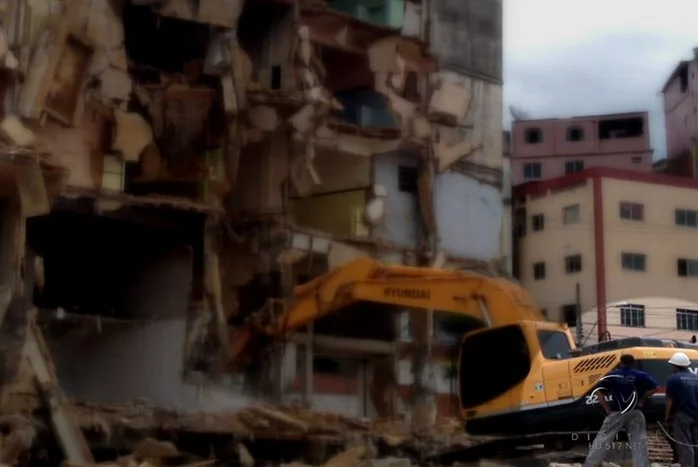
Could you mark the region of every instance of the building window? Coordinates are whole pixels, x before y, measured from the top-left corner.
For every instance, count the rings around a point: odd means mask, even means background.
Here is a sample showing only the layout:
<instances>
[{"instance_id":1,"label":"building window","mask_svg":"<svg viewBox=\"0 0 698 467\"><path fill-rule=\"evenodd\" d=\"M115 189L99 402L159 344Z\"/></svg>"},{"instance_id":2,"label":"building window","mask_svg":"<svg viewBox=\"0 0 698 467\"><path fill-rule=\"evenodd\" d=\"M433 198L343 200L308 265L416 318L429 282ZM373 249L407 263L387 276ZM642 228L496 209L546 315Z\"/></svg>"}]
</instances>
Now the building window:
<instances>
[{"instance_id":1,"label":"building window","mask_svg":"<svg viewBox=\"0 0 698 467\"><path fill-rule=\"evenodd\" d=\"M698 331L698 311L694 310L684 309L676 309L676 324L677 330Z\"/></svg>"},{"instance_id":2,"label":"building window","mask_svg":"<svg viewBox=\"0 0 698 467\"><path fill-rule=\"evenodd\" d=\"M568 274L581 272L582 268L582 260L581 255L571 255L565 257L565 269Z\"/></svg>"},{"instance_id":3,"label":"building window","mask_svg":"<svg viewBox=\"0 0 698 467\"><path fill-rule=\"evenodd\" d=\"M640 305L629 304L621 307L620 310L620 316L621 326L630 327L645 327L645 305Z\"/></svg>"},{"instance_id":4,"label":"building window","mask_svg":"<svg viewBox=\"0 0 698 467\"><path fill-rule=\"evenodd\" d=\"M546 274L546 270L545 263L543 262L536 262L538 263L534 263L533 267L534 271L534 279L536 280L540 280L545 278Z\"/></svg>"},{"instance_id":5,"label":"building window","mask_svg":"<svg viewBox=\"0 0 698 467\"><path fill-rule=\"evenodd\" d=\"M535 231L540 231L544 230L544 215L542 214L539 214L532 216L532 230Z\"/></svg>"},{"instance_id":6,"label":"building window","mask_svg":"<svg viewBox=\"0 0 698 467\"><path fill-rule=\"evenodd\" d=\"M646 255L642 254L632 253L622 253L622 266L623 270L636 271L645 271L646 259Z\"/></svg>"},{"instance_id":7,"label":"building window","mask_svg":"<svg viewBox=\"0 0 698 467\"><path fill-rule=\"evenodd\" d=\"M633 156L631 159L632 163L634 164L638 164L642 162L642 157L640 156Z\"/></svg>"},{"instance_id":8,"label":"building window","mask_svg":"<svg viewBox=\"0 0 698 467\"><path fill-rule=\"evenodd\" d=\"M690 227L698 227L698 211L685 209L675 209L675 223L677 226Z\"/></svg>"},{"instance_id":9,"label":"building window","mask_svg":"<svg viewBox=\"0 0 698 467\"><path fill-rule=\"evenodd\" d=\"M417 186L418 174L418 167L398 166L398 187L399 191L411 193L416 194L418 190Z\"/></svg>"},{"instance_id":10,"label":"building window","mask_svg":"<svg viewBox=\"0 0 698 467\"><path fill-rule=\"evenodd\" d=\"M523 168L523 174L524 180L538 180L542 178L542 165L539 161L535 163L524 163Z\"/></svg>"},{"instance_id":11,"label":"building window","mask_svg":"<svg viewBox=\"0 0 698 467\"><path fill-rule=\"evenodd\" d=\"M576 304L570 304L566 305L562 305L561 309L563 317L565 323L572 327L576 327L577 317L577 308Z\"/></svg>"},{"instance_id":12,"label":"building window","mask_svg":"<svg viewBox=\"0 0 698 467\"><path fill-rule=\"evenodd\" d=\"M565 173L568 175L580 172L584 170L584 161L567 161L565 164Z\"/></svg>"},{"instance_id":13,"label":"building window","mask_svg":"<svg viewBox=\"0 0 698 467\"><path fill-rule=\"evenodd\" d=\"M678 276L683 277L694 277L698 276L698 260L692 259L678 259L677 262Z\"/></svg>"},{"instance_id":14,"label":"building window","mask_svg":"<svg viewBox=\"0 0 698 467\"><path fill-rule=\"evenodd\" d=\"M620 204L620 216L622 219L635 220L643 220L644 216L644 205L638 203L622 202Z\"/></svg>"},{"instance_id":15,"label":"building window","mask_svg":"<svg viewBox=\"0 0 698 467\"><path fill-rule=\"evenodd\" d=\"M581 127L575 126L567 129L567 141L574 142L582 141L584 138L584 131Z\"/></svg>"},{"instance_id":16,"label":"building window","mask_svg":"<svg viewBox=\"0 0 698 467\"><path fill-rule=\"evenodd\" d=\"M540 144L543 140L543 131L539 128L529 128L525 130L525 139L526 143L531 144Z\"/></svg>"},{"instance_id":17,"label":"building window","mask_svg":"<svg viewBox=\"0 0 698 467\"><path fill-rule=\"evenodd\" d=\"M579 223L580 219L580 208L579 204L568 206L563 208L563 224L568 225L575 224Z\"/></svg>"}]
</instances>

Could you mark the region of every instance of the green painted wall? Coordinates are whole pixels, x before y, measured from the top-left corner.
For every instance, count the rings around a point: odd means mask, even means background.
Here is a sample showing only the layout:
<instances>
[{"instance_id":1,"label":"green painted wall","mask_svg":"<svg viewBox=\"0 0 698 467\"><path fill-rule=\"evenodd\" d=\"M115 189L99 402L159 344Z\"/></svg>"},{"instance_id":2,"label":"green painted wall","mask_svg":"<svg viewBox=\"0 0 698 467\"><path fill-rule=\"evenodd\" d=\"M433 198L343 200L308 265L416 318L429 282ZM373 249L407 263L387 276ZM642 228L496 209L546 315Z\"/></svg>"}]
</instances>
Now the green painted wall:
<instances>
[{"instance_id":1,"label":"green painted wall","mask_svg":"<svg viewBox=\"0 0 698 467\"><path fill-rule=\"evenodd\" d=\"M349 14L361 20L378 24L394 28L402 28L404 21L404 0L334 0L330 2L331 7Z\"/></svg>"},{"instance_id":2,"label":"green painted wall","mask_svg":"<svg viewBox=\"0 0 698 467\"><path fill-rule=\"evenodd\" d=\"M355 221L355 211L365 206L367 198L365 189L354 191L315 196L291 200L290 204L291 214L296 224L300 227L310 228L338 235L357 236Z\"/></svg>"}]
</instances>

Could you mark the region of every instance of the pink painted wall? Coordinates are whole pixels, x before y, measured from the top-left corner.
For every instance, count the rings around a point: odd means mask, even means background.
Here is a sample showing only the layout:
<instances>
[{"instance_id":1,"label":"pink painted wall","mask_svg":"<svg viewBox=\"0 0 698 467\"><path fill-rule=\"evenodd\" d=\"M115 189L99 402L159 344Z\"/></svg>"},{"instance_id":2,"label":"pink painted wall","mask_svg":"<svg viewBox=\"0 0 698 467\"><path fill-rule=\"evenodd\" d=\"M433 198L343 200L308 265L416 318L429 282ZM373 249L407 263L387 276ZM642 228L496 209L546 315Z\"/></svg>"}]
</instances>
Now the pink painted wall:
<instances>
[{"instance_id":1,"label":"pink painted wall","mask_svg":"<svg viewBox=\"0 0 698 467\"><path fill-rule=\"evenodd\" d=\"M541 163L541 176L538 180L545 180L565 175L566 162L581 161L585 169L599 166L652 172L652 150L650 145L648 115L647 111L627 114L579 117L564 119L533 120L512 122L512 184L516 185L528 181L524 176L524 168L526 164ZM609 121L628 118L642 118L644 133L640 136L603 139L599 137L599 122ZM539 128L542 132L542 141L538 143L529 143L526 139L526 131L532 128ZM581 141L568 141L567 137L569 128L580 128L584 135Z\"/></svg>"},{"instance_id":2,"label":"pink painted wall","mask_svg":"<svg viewBox=\"0 0 698 467\"><path fill-rule=\"evenodd\" d=\"M698 63L692 62L681 62L674 71L663 91L667 152L667 158L676 158L686 154L690 151L693 139L698 143ZM682 90L681 74L683 70L687 86Z\"/></svg>"}]
</instances>

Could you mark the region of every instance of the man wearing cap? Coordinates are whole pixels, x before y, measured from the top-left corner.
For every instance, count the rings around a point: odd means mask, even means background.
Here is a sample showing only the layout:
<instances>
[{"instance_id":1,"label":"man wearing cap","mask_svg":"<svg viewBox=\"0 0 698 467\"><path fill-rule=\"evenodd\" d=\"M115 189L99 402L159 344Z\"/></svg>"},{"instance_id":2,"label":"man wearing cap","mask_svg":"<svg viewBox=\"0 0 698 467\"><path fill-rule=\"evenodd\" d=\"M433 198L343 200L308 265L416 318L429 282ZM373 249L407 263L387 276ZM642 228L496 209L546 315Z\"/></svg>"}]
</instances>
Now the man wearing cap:
<instances>
[{"instance_id":1,"label":"man wearing cap","mask_svg":"<svg viewBox=\"0 0 698 467\"><path fill-rule=\"evenodd\" d=\"M598 401L606 413L606 417L590 448L583 467L597 467L601 465L605 457L609 444L613 443L618 432L623 428L627 431L632 451L633 467L644 467L649 466L645 416L640 409L645 402L658 388L656 381L648 373L633 368L635 360L632 355L626 354L620 356L620 365L601 379L597 388L598 394ZM611 394L610 403L606 400L607 392Z\"/></svg>"},{"instance_id":2,"label":"man wearing cap","mask_svg":"<svg viewBox=\"0 0 698 467\"><path fill-rule=\"evenodd\" d=\"M685 352L676 352L669 361L672 366L674 373L667 381L666 392L665 423L669 425L673 417L673 437L675 441L680 464L683 467L698 467L698 376L687 370L691 363Z\"/></svg>"}]
</instances>

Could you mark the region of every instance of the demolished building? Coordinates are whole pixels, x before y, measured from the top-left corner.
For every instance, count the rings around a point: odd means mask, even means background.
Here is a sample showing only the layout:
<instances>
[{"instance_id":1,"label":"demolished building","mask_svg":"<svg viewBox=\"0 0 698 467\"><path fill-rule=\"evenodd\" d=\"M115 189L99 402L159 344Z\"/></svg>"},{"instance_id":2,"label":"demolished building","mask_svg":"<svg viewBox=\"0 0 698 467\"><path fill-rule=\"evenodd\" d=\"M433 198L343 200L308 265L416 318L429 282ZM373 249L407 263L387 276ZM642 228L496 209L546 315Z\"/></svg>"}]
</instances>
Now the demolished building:
<instances>
[{"instance_id":1,"label":"demolished building","mask_svg":"<svg viewBox=\"0 0 698 467\"><path fill-rule=\"evenodd\" d=\"M105 405L137 402L182 412L211 411L245 406L268 387L270 397L352 415L395 417L408 412L414 364L409 364L410 337L425 346L431 338L427 319L361 309L324 320L270 350L256 371L239 372L226 358L235 326L258 311L283 305L295 286L360 256L371 256L389 264L426 264L498 274L505 271L500 240L502 217L501 0L390 0L385 2L304 0L5 0L2 4L2 167L2 297L0 334L2 409L13 409L26 394L16 382L29 362L22 357L33 308L62 389L70 399ZM450 412L449 388L441 389L440 412Z\"/></svg>"}]
</instances>

